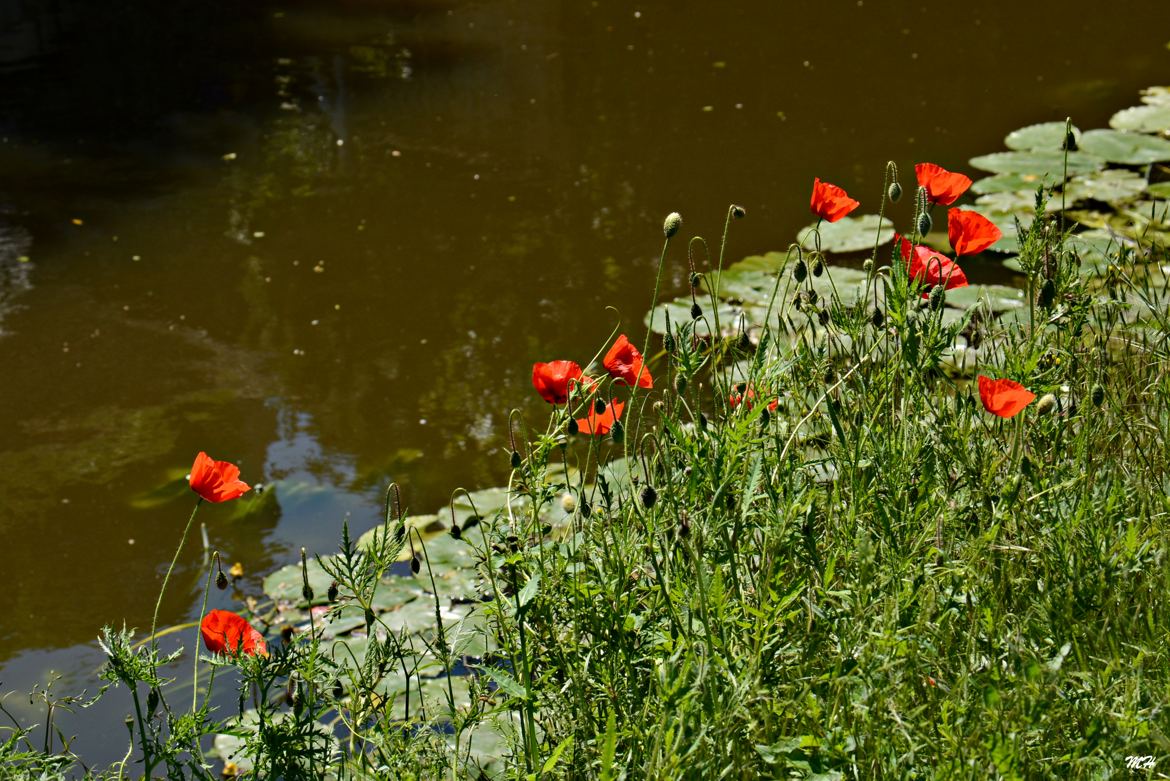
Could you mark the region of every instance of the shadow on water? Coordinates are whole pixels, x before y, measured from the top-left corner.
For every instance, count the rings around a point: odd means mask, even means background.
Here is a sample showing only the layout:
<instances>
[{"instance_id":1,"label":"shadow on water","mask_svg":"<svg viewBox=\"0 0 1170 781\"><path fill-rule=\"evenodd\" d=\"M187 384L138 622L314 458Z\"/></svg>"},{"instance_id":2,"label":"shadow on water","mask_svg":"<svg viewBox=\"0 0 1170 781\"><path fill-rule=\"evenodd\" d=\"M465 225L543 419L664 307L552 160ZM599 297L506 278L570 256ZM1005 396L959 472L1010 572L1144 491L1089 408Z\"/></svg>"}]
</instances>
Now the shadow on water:
<instances>
[{"instance_id":1,"label":"shadow on water","mask_svg":"<svg viewBox=\"0 0 1170 781\"><path fill-rule=\"evenodd\" d=\"M872 2L701 4L683 11L671 3L376 0L275 3L0 2L0 531L7 548L0 586L9 603L0 632L0 676L8 690L27 689L54 669L67 674L62 690L91 687L101 624L148 627L160 581L193 500L181 480L199 449L240 464L245 480L270 484L275 500L250 513L228 505L200 508L211 546L245 567L241 587L256 592L263 573L295 560L297 549L330 552L346 518L355 534L376 524L385 483L397 479L412 514L441 508L455 486L487 487L507 480L506 418L514 405L535 425L547 410L529 387L533 361L592 356L618 320L635 333L653 283L663 215L677 208L687 220L684 231L717 240L729 202L748 208L732 235L728 260L783 247L807 221L808 186L814 175L842 184L865 205L875 200L887 158L909 171L918 159L965 171L967 158L1000 148L1004 133L1020 125L1072 115L1082 128L1097 127L1170 72L1163 13L1155 3L1118 0L1104 20L1095 2L959 4ZM195 619L206 576L197 532L188 542L163 607L162 624ZM125 704L116 691L99 705L77 748L96 762L115 759ZM670 257L666 295L682 291L688 268L682 255ZM213 591L209 607L235 607L230 595Z\"/></svg>"}]
</instances>

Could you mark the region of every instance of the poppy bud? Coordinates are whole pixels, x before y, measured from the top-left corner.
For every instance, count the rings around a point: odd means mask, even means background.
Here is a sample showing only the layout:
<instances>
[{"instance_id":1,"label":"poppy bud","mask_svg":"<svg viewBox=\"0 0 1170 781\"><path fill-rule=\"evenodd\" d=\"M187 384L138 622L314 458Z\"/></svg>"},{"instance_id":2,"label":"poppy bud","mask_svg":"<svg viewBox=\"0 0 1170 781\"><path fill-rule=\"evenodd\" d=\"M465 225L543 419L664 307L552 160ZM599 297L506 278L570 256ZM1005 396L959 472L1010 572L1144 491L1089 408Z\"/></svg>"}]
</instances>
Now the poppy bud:
<instances>
[{"instance_id":1,"label":"poppy bud","mask_svg":"<svg viewBox=\"0 0 1170 781\"><path fill-rule=\"evenodd\" d=\"M327 597L329 602L332 603L336 602L339 594L339 585L336 580L332 580L327 592Z\"/></svg>"},{"instance_id":2,"label":"poppy bud","mask_svg":"<svg viewBox=\"0 0 1170 781\"><path fill-rule=\"evenodd\" d=\"M605 413L606 407L606 402L599 398L594 401L594 410L597 415L601 415Z\"/></svg>"},{"instance_id":3,"label":"poppy bud","mask_svg":"<svg viewBox=\"0 0 1170 781\"><path fill-rule=\"evenodd\" d=\"M653 487L648 485L642 489L640 497L643 505L645 509L651 509L657 501L657 493Z\"/></svg>"},{"instance_id":4,"label":"poppy bud","mask_svg":"<svg viewBox=\"0 0 1170 781\"><path fill-rule=\"evenodd\" d=\"M737 205L733 205L731 209L732 216L736 219L743 219L746 215L746 210L741 206Z\"/></svg>"},{"instance_id":5,"label":"poppy bud","mask_svg":"<svg viewBox=\"0 0 1170 781\"><path fill-rule=\"evenodd\" d=\"M312 602L315 595L313 590L310 586L306 585L302 589L302 596L306 602Z\"/></svg>"},{"instance_id":6,"label":"poppy bud","mask_svg":"<svg viewBox=\"0 0 1170 781\"><path fill-rule=\"evenodd\" d=\"M1036 409L1038 415L1048 415L1059 408L1059 402L1054 394L1049 393L1045 395L1038 401Z\"/></svg>"},{"instance_id":7,"label":"poppy bud","mask_svg":"<svg viewBox=\"0 0 1170 781\"><path fill-rule=\"evenodd\" d=\"M292 625L287 623L281 626L280 632L282 643L287 644L291 641L296 631Z\"/></svg>"},{"instance_id":8,"label":"poppy bud","mask_svg":"<svg viewBox=\"0 0 1170 781\"><path fill-rule=\"evenodd\" d=\"M676 392L680 395L685 394L687 387L687 380L685 376L680 374L676 377L675 386Z\"/></svg>"},{"instance_id":9,"label":"poppy bud","mask_svg":"<svg viewBox=\"0 0 1170 781\"><path fill-rule=\"evenodd\" d=\"M701 281L701 277L699 273L692 271L689 276L689 283L692 289L697 289Z\"/></svg>"},{"instance_id":10,"label":"poppy bud","mask_svg":"<svg viewBox=\"0 0 1170 781\"><path fill-rule=\"evenodd\" d=\"M332 694L335 699L341 699L344 695L344 688L342 682L338 678L334 684L332 688Z\"/></svg>"},{"instance_id":11,"label":"poppy bud","mask_svg":"<svg viewBox=\"0 0 1170 781\"><path fill-rule=\"evenodd\" d=\"M794 267L793 276L797 283L802 283L807 276L808 269L804 259L799 259Z\"/></svg>"},{"instance_id":12,"label":"poppy bud","mask_svg":"<svg viewBox=\"0 0 1170 781\"><path fill-rule=\"evenodd\" d=\"M410 566L413 574L419 574L421 567L421 562L419 556L416 554L411 558L411 562Z\"/></svg>"},{"instance_id":13,"label":"poppy bud","mask_svg":"<svg viewBox=\"0 0 1170 781\"><path fill-rule=\"evenodd\" d=\"M884 324L884 314L880 308L875 308L870 319L874 327L880 329Z\"/></svg>"},{"instance_id":14,"label":"poppy bud","mask_svg":"<svg viewBox=\"0 0 1170 781\"><path fill-rule=\"evenodd\" d=\"M511 469L519 469L522 464L522 459L517 450L513 450L510 457Z\"/></svg>"},{"instance_id":15,"label":"poppy bud","mask_svg":"<svg viewBox=\"0 0 1170 781\"><path fill-rule=\"evenodd\" d=\"M461 539L462 535L462 530L458 524L453 524L450 530L450 534L453 538L457 540Z\"/></svg>"},{"instance_id":16,"label":"poppy bud","mask_svg":"<svg viewBox=\"0 0 1170 781\"><path fill-rule=\"evenodd\" d=\"M675 350L676 345L674 337L668 328L663 339L663 346L666 353L673 354Z\"/></svg>"},{"instance_id":17,"label":"poppy bud","mask_svg":"<svg viewBox=\"0 0 1170 781\"><path fill-rule=\"evenodd\" d=\"M793 308L798 311L802 311L803 307L803 296L801 293L797 293L794 297L792 303Z\"/></svg>"},{"instance_id":18,"label":"poppy bud","mask_svg":"<svg viewBox=\"0 0 1170 781\"><path fill-rule=\"evenodd\" d=\"M1091 399L1093 406L1097 407L1101 406L1105 398L1105 388L1100 384L1095 384L1091 391Z\"/></svg>"},{"instance_id":19,"label":"poppy bud","mask_svg":"<svg viewBox=\"0 0 1170 781\"><path fill-rule=\"evenodd\" d=\"M1051 309L1055 300L1055 283L1050 279L1046 279L1038 294L1038 303L1041 308L1046 309Z\"/></svg>"},{"instance_id":20,"label":"poppy bud","mask_svg":"<svg viewBox=\"0 0 1170 781\"><path fill-rule=\"evenodd\" d=\"M219 590L225 590L229 584L228 578L221 568L216 576L216 585Z\"/></svg>"},{"instance_id":21,"label":"poppy bud","mask_svg":"<svg viewBox=\"0 0 1170 781\"><path fill-rule=\"evenodd\" d=\"M1062 144L1062 149L1069 152L1073 152L1078 151L1079 147L1071 128L1067 128L1064 140Z\"/></svg>"},{"instance_id":22,"label":"poppy bud","mask_svg":"<svg viewBox=\"0 0 1170 781\"><path fill-rule=\"evenodd\" d=\"M923 236L929 234L932 229L933 225L932 219L929 213L924 211L919 217L917 225L919 234Z\"/></svg>"},{"instance_id":23,"label":"poppy bud","mask_svg":"<svg viewBox=\"0 0 1170 781\"><path fill-rule=\"evenodd\" d=\"M570 435L575 435L579 432L579 427L575 419L569 418L567 425L567 430Z\"/></svg>"},{"instance_id":24,"label":"poppy bud","mask_svg":"<svg viewBox=\"0 0 1170 781\"><path fill-rule=\"evenodd\" d=\"M941 309L945 303L946 290L944 284L937 284L931 290L929 299L930 307L934 312Z\"/></svg>"},{"instance_id":25,"label":"poppy bud","mask_svg":"<svg viewBox=\"0 0 1170 781\"><path fill-rule=\"evenodd\" d=\"M698 320L702 315L702 310L700 306L695 302L690 309L690 313L692 320Z\"/></svg>"},{"instance_id":26,"label":"poppy bud","mask_svg":"<svg viewBox=\"0 0 1170 781\"><path fill-rule=\"evenodd\" d=\"M612 441L616 444L622 443L624 436L624 427L620 421L615 421L612 426L610 433Z\"/></svg>"},{"instance_id":27,"label":"poppy bud","mask_svg":"<svg viewBox=\"0 0 1170 781\"><path fill-rule=\"evenodd\" d=\"M813 277L819 277L823 275L825 267L822 257L818 257L813 261L812 270Z\"/></svg>"},{"instance_id":28,"label":"poppy bud","mask_svg":"<svg viewBox=\"0 0 1170 781\"><path fill-rule=\"evenodd\" d=\"M153 715L159 703L160 696L157 688L151 688L148 694L147 701L147 709L148 715Z\"/></svg>"},{"instance_id":29,"label":"poppy bud","mask_svg":"<svg viewBox=\"0 0 1170 781\"><path fill-rule=\"evenodd\" d=\"M306 602L311 603L314 597L314 592L310 585L307 570L307 559L306 550L303 546L300 550L302 569L302 583L303 581L302 595Z\"/></svg>"},{"instance_id":30,"label":"poppy bud","mask_svg":"<svg viewBox=\"0 0 1170 781\"><path fill-rule=\"evenodd\" d=\"M829 312L825 309L821 309L818 313L818 321L822 327L827 327L830 321L830 317Z\"/></svg>"},{"instance_id":31,"label":"poppy bud","mask_svg":"<svg viewBox=\"0 0 1170 781\"><path fill-rule=\"evenodd\" d=\"M900 201L903 192L900 184L896 180L889 185L888 194L889 199L892 203L896 203Z\"/></svg>"},{"instance_id":32,"label":"poppy bud","mask_svg":"<svg viewBox=\"0 0 1170 781\"><path fill-rule=\"evenodd\" d=\"M680 214L676 212L671 212L665 219L663 227L665 237L669 239L676 235L682 224L682 218Z\"/></svg>"},{"instance_id":33,"label":"poppy bud","mask_svg":"<svg viewBox=\"0 0 1170 781\"><path fill-rule=\"evenodd\" d=\"M807 299L810 304L815 305L819 302L819 297L818 293L814 290L809 290L807 293Z\"/></svg>"}]
</instances>

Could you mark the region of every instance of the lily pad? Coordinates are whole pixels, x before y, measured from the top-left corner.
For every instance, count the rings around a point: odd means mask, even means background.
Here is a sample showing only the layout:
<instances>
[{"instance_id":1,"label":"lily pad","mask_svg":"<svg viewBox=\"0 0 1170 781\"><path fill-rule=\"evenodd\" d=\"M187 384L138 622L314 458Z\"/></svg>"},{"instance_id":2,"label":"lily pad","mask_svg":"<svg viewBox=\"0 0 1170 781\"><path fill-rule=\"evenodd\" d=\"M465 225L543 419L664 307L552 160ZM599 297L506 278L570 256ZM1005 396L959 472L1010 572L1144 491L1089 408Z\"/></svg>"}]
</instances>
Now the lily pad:
<instances>
[{"instance_id":1,"label":"lily pad","mask_svg":"<svg viewBox=\"0 0 1170 781\"><path fill-rule=\"evenodd\" d=\"M868 214L856 217L846 217L834 223L822 223L819 229L821 250L827 253L853 253L871 250L876 246L893 241L894 230L890 220L882 220L879 232L879 215ZM814 224L802 229L798 235L797 242L807 251L815 248Z\"/></svg>"},{"instance_id":2,"label":"lily pad","mask_svg":"<svg viewBox=\"0 0 1170 781\"><path fill-rule=\"evenodd\" d=\"M1149 105L1170 105L1170 87L1166 86L1153 86L1142 90L1142 102Z\"/></svg>"},{"instance_id":3,"label":"lily pad","mask_svg":"<svg viewBox=\"0 0 1170 781\"><path fill-rule=\"evenodd\" d=\"M1103 129L1089 131L1084 134L1081 145L1084 151L1113 163L1132 165L1141 165L1170 160L1170 141L1141 133Z\"/></svg>"},{"instance_id":4,"label":"lily pad","mask_svg":"<svg viewBox=\"0 0 1170 781\"><path fill-rule=\"evenodd\" d=\"M305 602L303 595L303 576L300 562L283 567L268 575L263 582L263 590L273 601L279 603L283 602L303 606ZM314 593L312 604L324 604L327 600L327 593L333 578L321 566L314 557L307 561L306 569L310 587Z\"/></svg>"},{"instance_id":5,"label":"lily pad","mask_svg":"<svg viewBox=\"0 0 1170 781\"><path fill-rule=\"evenodd\" d=\"M705 320L695 321L691 318L692 299L688 296L660 304L654 310L653 331L664 335L666 326L666 314L668 312L672 328L676 328L680 324L688 324L695 323L695 333L699 336L710 336L710 330L715 324L709 300L705 296L697 299ZM732 336L735 331L734 323L742 308L722 301L719 306L720 327L724 336ZM649 324L649 313L643 322Z\"/></svg>"},{"instance_id":6,"label":"lily pad","mask_svg":"<svg viewBox=\"0 0 1170 781\"><path fill-rule=\"evenodd\" d=\"M1054 121L1027 126L1011 132L1005 139L1005 146L1012 150L1029 150L1062 151L1066 133L1066 123L1062 121ZM1079 129L1072 127L1075 140L1079 143L1081 135Z\"/></svg>"},{"instance_id":7,"label":"lily pad","mask_svg":"<svg viewBox=\"0 0 1170 781\"><path fill-rule=\"evenodd\" d=\"M971 189L975 194L988 194L1006 192L1021 192L1030 191L1034 193L1038 187L1050 184L1048 180L1041 176L1027 173L1004 173L982 178L973 182Z\"/></svg>"},{"instance_id":8,"label":"lily pad","mask_svg":"<svg viewBox=\"0 0 1170 781\"><path fill-rule=\"evenodd\" d=\"M1024 306L1026 303L1023 290L1001 285L973 285L946 291L946 302L948 306L962 310L966 310L985 302L990 311L997 314Z\"/></svg>"},{"instance_id":9,"label":"lily pad","mask_svg":"<svg viewBox=\"0 0 1170 781\"><path fill-rule=\"evenodd\" d=\"M1096 229L1068 236L1065 241L1065 246L1077 255L1081 261L1081 273L1092 273L1102 271L1117 256L1121 241L1119 237L1106 230Z\"/></svg>"},{"instance_id":10,"label":"lily pad","mask_svg":"<svg viewBox=\"0 0 1170 781\"><path fill-rule=\"evenodd\" d=\"M1135 199L1146 189L1146 181L1144 177L1128 169L1109 169L1086 176L1073 178L1066 189L1066 202L1071 204L1077 201L1093 200L1116 204ZM1052 200L1059 201L1055 196Z\"/></svg>"},{"instance_id":11,"label":"lily pad","mask_svg":"<svg viewBox=\"0 0 1170 781\"><path fill-rule=\"evenodd\" d=\"M992 214L1009 215L1019 215L1031 219L1035 212L1036 199L1035 192L1028 192L1000 192L979 196L975 203L981 213L990 219ZM1048 198L1045 202L1045 211L1050 213L1060 210L1060 197L1055 195Z\"/></svg>"},{"instance_id":12,"label":"lily pad","mask_svg":"<svg viewBox=\"0 0 1170 781\"><path fill-rule=\"evenodd\" d=\"M1138 106L1122 110L1112 116L1109 125L1116 130L1166 134L1170 133L1170 101L1164 103Z\"/></svg>"},{"instance_id":13,"label":"lily pad","mask_svg":"<svg viewBox=\"0 0 1170 781\"><path fill-rule=\"evenodd\" d=\"M1061 182L1065 168L1065 154L1060 151L1011 151L989 154L971 159L970 163L973 167L993 173L1001 174L1006 173L1029 174L1039 177L1048 177L1050 181ZM1089 173L1104 167L1105 160L1082 151L1067 153L1068 175Z\"/></svg>"},{"instance_id":14,"label":"lily pad","mask_svg":"<svg viewBox=\"0 0 1170 781\"><path fill-rule=\"evenodd\" d=\"M1156 198L1165 198L1170 199L1170 181L1149 185L1147 188L1147 192L1152 196Z\"/></svg>"}]
</instances>

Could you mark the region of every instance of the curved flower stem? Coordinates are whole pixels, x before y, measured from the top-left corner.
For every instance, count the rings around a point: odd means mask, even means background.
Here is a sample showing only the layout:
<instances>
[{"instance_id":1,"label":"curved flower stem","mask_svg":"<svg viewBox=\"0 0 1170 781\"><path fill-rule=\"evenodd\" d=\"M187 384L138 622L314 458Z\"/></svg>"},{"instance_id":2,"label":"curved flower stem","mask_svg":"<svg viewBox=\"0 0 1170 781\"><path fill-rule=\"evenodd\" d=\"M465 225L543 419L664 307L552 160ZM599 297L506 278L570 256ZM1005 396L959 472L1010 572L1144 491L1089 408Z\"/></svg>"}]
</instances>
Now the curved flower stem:
<instances>
[{"instance_id":1,"label":"curved flower stem","mask_svg":"<svg viewBox=\"0 0 1170 781\"><path fill-rule=\"evenodd\" d=\"M157 622L162 600L168 585L169 579L174 569L197 512L203 501L201 496L192 511L165 577L157 599L151 626L150 634L152 650L156 648L155 639Z\"/></svg>"},{"instance_id":2,"label":"curved flower stem","mask_svg":"<svg viewBox=\"0 0 1170 781\"><path fill-rule=\"evenodd\" d=\"M195 641L193 647L194 651L192 697L192 712L197 711L197 704L199 673L199 654L198 649L202 631L202 621L205 614L212 576L216 565L219 561L220 555L218 551L214 551L211 557L200 610L200 621L197 627Z\"/></svg>"}]
</instances>

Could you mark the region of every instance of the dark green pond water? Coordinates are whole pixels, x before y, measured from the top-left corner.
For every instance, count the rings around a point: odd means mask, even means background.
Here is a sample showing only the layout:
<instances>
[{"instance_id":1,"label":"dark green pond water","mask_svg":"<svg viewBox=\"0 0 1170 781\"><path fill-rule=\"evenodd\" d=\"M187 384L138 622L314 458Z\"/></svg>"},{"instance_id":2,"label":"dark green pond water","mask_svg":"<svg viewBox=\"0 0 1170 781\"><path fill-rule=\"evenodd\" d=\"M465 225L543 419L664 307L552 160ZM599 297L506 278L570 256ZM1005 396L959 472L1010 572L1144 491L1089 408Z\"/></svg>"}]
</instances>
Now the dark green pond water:
<instances>
[{"instance_id":1,"label":"dark green pond water","mask_svg":"<svg viewBox=\"0 0 1170 781\"><path fill-rule=\"evenodd\" d=\"M865 0L800 3L458 2L454 0L164 4L125 1L102 4L0 2L0 537L5 550L0 582L7 606L0 627L0 692L26 690L60 672L64 692L90 686L101 656L93 640L104 623L148 628L157 590L194 498L179 482L199 449L240 464L245 480L275 485L276 503L243 518L229 505L202 508L210 544L246 570L240 588L256 593L260 576L295 559L297 549L333 550L345 519L359 532L377 522L381 490L396 479L410 508L423 513L444 505L455 486L486 487L507 479L506 418L513 406L538 424L547 410L529 385L532 361L592 356L620 316L633 333L649 301L665 213L682 211L685 231L717 241L728 203L747 207L730 238L729 259L782 247L808 222L808 192L814 175L842 185L866 207L876 203L886 159L898 160L906 185L916 159L968 172L967 158L1001 148L1004 133L1021 125L1072 116L1081 128L1104 127L1113 111L1135 103L1139 88L1170 81L1166 7L1151 0L963 4ZM67 728L84 733L74 747L101 763L123 754L125 694L117 693ZM181 559L159 621L166 626L197 618L204 574L197 533ZM686 260L676 254L668 271L668 295L685 286ZM211 607L232 607L231 593L212 592ZM36 718L15 696L12 708Z\"/></svg>"}]
</instances>

